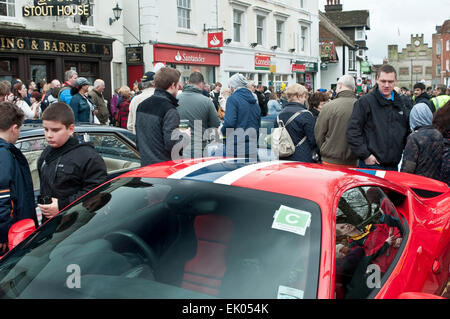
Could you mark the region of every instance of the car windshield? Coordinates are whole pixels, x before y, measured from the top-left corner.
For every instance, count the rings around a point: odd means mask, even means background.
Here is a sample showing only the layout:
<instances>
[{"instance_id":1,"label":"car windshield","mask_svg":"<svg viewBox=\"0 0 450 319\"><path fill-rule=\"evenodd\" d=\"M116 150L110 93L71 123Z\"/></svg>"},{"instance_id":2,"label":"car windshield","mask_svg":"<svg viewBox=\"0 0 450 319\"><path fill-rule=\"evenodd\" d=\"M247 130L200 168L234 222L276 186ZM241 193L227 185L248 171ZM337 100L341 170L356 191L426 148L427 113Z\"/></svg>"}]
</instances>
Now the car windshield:
<instances>
[{"instance_id":1,"label":"car windshield","mask_svg":"<svg viewBox=\"0 0 450 319\"><path fill-rule=\"evenodd\" d=\"M72 205L45 224L8 254L0 262L0 298L156 298L160 299L231 298L247 299L262 298L316 298L318 286L321 232L321 213L318 204L308 200L279 194L190 180L135 178L120 178L106 184Z\"/></svg>"}]
</instances>

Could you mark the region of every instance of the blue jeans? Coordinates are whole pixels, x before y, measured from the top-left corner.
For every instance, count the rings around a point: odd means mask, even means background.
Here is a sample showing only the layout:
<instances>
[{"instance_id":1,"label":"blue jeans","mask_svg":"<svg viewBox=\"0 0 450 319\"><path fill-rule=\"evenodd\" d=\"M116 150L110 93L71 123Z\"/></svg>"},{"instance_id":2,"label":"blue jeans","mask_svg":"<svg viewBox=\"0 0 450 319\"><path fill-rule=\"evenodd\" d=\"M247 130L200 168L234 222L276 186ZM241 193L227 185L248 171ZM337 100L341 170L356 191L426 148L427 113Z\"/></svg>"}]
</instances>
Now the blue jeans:
<instances>
[{"instance_id":1,"label":"blue jeans","mask_svg":"<svg viewBox=\"0 0 450 319\"><path fill-rule=\"evenodd\" d=\"M369 165L365 164L365 162L361 160L358 161L358 166L359 168L372 169L379 170L394 171L398 171L398 167L396 166L382 166L377 164L373 165Z\"/></svg>"}]
</instances>

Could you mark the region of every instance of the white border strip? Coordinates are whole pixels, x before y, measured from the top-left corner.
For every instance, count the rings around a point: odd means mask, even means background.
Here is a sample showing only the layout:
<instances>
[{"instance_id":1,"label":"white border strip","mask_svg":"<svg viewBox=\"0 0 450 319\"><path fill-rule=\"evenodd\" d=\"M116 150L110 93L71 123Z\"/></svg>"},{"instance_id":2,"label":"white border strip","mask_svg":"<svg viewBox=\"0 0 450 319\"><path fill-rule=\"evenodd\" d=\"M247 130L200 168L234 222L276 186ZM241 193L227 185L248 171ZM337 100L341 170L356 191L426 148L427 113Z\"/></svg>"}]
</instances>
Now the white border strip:
<instances>
[{"instance_id":1,"label":"white border strip","mask_svg":"<svg viewBox=\"0 0 450 319\"><path fill-rule=\"evenodd\" d=\"M249 165L235 170L223 176L215 181L216 184L230 185L247 175L260 169L268 167L282 164L287 163L292 163L292 161L273 161L269 162L264 162L252 165Z\"/></svg>"},{"instance_id":2,"label":"white border strip","mask_svg":"<svg viewBox=\"0 0 450 319\"><path fill-rule=\"evenodd\" d=\"M386 171L377 171L375 175L376 176L384 179L386 174Z\"/></svg>"},{"instance_id":3,"label":"white border strip","mask_svg":"<svg viewBox=\"0 0 450 319\"><path fill-rule=\"evenodd\" d=\"M216 164L230 161L234 161L237 159L235 158L228 158L224 159L223 158L219 159L202 162L197 164L195 164L179 171L167 177L169 179L181 179L194 172L205 167Z\"/></svg>"}]
</instances>

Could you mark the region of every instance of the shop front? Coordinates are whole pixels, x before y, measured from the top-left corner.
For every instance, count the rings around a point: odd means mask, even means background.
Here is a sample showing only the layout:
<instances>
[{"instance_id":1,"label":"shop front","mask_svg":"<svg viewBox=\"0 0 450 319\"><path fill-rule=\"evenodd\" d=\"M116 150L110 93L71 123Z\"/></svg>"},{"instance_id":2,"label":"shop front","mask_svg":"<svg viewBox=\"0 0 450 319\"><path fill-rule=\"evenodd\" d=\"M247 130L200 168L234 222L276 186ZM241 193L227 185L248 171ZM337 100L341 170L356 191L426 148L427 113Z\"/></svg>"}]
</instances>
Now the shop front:
<instances>
[{"instance_id":1,"label":"shop front","mask_svg":"<svg viewBox=\"0 0 450 319\"><path fill-rule=\"evenodd\" d=\"M91 83L99 78L104 79L106 84L105 97L110 99L111 85L111 68L113 39L100 37L72 35L51 32L33 31L20 29L1 28L0 33L0 80L12 81L18 78L26 83L32 80L40 87L43 83L58 79L63 83L65 70L75 70L82 77L86 77Z\"/></svg>"},{"instance_id":2,"label":"shop front","mask_svg":"<svg viewBox=\"0 0 450 319\"><path fill-rule=\"evenodd\" d=\"M205 83L211 84L216 82L216 68L220 67L221 57L222 50L215 49L197 48L173 45L165 44L153 44L154 56L154 64L158 63L162 63L167 66L175 68L181 72L181 78L183 83L187 82L191 73L194 72L201 72L205 79Z\"/></svg>"},{"instance_id":3,"label":"shop front","mask_svg":"<svg viewBox=\"0 0 450 319\"><path fill-rule=\"evenodd\" d=\"M318 71L318 63L316 62L301 61L297 61L292 64L292 71L296 76L296 82L303 85L309 89L315 90L315 78Z\"/></svg>"}]
</instances>

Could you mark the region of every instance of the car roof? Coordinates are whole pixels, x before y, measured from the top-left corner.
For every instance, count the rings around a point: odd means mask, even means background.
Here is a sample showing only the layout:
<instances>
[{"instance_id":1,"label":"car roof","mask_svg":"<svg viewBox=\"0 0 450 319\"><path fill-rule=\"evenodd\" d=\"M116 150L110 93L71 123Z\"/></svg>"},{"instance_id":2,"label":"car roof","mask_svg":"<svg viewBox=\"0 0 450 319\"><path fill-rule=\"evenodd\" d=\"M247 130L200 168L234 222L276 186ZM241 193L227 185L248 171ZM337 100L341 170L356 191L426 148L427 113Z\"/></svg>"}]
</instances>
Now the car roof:
<instances>
[{"instance_id":1,"label":"car roof","mask_svg":"<svg viewBox=\"0 0 450 319\"><path fill-rule=\"evenodd\" d=\"M311 164L288 161L279 161L251 163L246 162L242 159L226 158L219 158L188 159L155 164L126 173L119 177L134 177L163 178L198 181L242 187L294 196L314 201L324 208L328 206L333 201L337 191L350 183L355 184L359 183L367 185L388 185L404 192L403 188L379 177L354 170L330 167L319 164Z\"/></svg>"},{"instance_id":2,"label":"car roof","mask_svg":"<svg viewBox=\"0 0 450 319\"><path fill-rule=\"evenodd\" d=\"M133 133L127 130L122 128L104 125L86 124L76 124L75 128L75 132L115 132L122 133L126 136L130 138ZM35 136L44 135L44 129L41 122L36 122L34 123L26 123L22 126L20 135L20 139Z\"/></svg>"}]
</instances>

